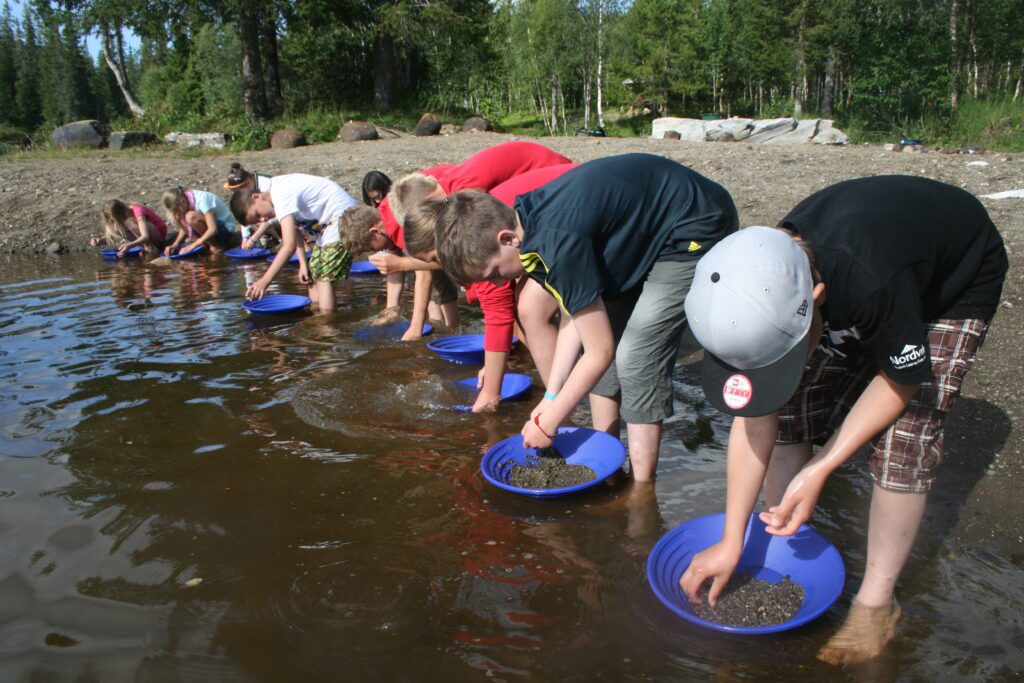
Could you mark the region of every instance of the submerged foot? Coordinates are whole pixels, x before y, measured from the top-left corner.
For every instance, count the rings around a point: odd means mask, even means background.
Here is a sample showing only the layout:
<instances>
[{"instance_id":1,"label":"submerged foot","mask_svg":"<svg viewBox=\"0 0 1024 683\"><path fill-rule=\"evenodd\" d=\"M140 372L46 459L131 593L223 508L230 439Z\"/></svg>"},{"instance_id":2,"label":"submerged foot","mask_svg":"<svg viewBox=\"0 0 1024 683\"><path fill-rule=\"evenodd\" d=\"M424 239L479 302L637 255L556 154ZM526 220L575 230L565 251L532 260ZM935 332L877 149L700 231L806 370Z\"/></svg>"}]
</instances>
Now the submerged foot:
<instances>
[{"instance_id":1,"label":"submerged foot","mask_svg":"<svg viewBox=\"0 0 1024 683\"><path fill-rule=\"evenodd\" d=\"M834 665L857 664L879 656L894 636L896 624L902 614L895 597L891 604L883 607L868 607L854 601L843 625L819 651L816 656L821 661Z\"/></svg>"}]
</instances>

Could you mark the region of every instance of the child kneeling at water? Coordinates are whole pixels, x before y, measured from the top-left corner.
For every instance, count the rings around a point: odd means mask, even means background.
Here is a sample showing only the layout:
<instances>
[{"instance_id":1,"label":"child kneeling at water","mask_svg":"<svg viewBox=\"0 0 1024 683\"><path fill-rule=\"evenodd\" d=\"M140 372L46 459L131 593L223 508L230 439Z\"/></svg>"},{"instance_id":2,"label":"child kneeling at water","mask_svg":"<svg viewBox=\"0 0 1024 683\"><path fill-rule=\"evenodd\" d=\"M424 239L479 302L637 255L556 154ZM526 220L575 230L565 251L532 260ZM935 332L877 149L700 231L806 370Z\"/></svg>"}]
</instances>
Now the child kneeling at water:
<instances>
[{"instance_id":1,"label":"child kneeling at water","mask_svg":"<svg viewBox=\"0 0 1024 683\"><path fill-rule=\"evenodd\" d=\"M817 655L832 664L856 663L879 655L894 633L900 612L893 590L912 547L943 450L943 426L995 314L1008 264L1002 239L980 202L964 190L920 177L884 176L847 181L821 190L798 204L775 228L751 227L719 243L700 263L685 306L694 336L705 347L704 384L706 399L721 411L734 415L727 452L726 523L721 541L695 556L679 582L691 601L700 603L699 588L710 579L709 600L713 606L740 560L745 530L763 484L768 508L759 517L772 535L791 536L809 520L829 475L865 445L870 445L869 466L874 484L870 506L865 575L843 626ZM812 458L812 442L823 446Z\"/></svg>"},{"instance_id":2,"label":"child kneeling at water","mask_svg":"<svg viewBox=\"0 0 1024 683\"><path fill-rule=\"evenodd\" d=\"M169 222L175 224L179 229L173 243L163 250L168 255L174 253L185 254L204 244L215 253L238 245L239 241L235 221L228 208L221 199L212 193L193 189L186 189L178 186L164 192L163 201ZM202 216L201 231L195 223L189 224L184 217L192 210ZM181 246L187 240L187 244Z\"/></svg>"},{"instance_id":3,"label":"child kneeling at water","mask_svg":"<svg viewBox=\"0 0 1024 683\"><path fill-rule=\"evenodd\" d=\"M138 246L143 247L151 256L159 256L166 242L167 227L163 219L147 206L136 203L127 204L115 199L106 203L102 210L104 236L92 238L89 243L94 246L105 244L118 249L118 254L123 255L128 249Z\"/></svg>"},{"instance_id":4,"label":"child kneeling at water","mask_svg":"<svg viewBox=\"0 0 1024 683\"><path fill-rule=\"evenodd\" d=\"M252 299L261 299L269 285L294 253L299 258L299 281L309 286L310 296L322 312L333 312L336 308L334 283L348 277L352 256L341 240L340 225L343 215L359 206L354 199L337 184L327 178L303 174L286 174L270 178L269 190L257 191L246 189L236 190L231 197L231 210L240 223L250 225L276 218L280 225L282 244L268 271L247 289L246 296ZM307 262L300 230L305 231L315 242L313 254ZM368 211L376 212L368 207L359 207Z\"/></svg>"},{"instance_id":5,"label":"child kneeling at water","mask_svg":"<svg viewBox=\"0 0 1024 683\"><path fill-rule=\"evenodd\" d=\"M737 228L737 212L726 189L677 162L646 154L630 154L585 162L538 189L517 197L512 208L482 191L462 191L450 196L436 217L436 247L442 268L460 282L504 282L525 275L520 296L543 292L557 301L563 314L544 399L534 409L522 431L525 447L550 447L552 435L589 392L595 428L618 436L620 415L627 421L632 476L640 482L652 479L657 467L662 421L673 414L672 372L686 323L683 302L691 283L697 259L709 248ZM523 320L528 338L533 331Z\"/></svg>"}]
</instances>

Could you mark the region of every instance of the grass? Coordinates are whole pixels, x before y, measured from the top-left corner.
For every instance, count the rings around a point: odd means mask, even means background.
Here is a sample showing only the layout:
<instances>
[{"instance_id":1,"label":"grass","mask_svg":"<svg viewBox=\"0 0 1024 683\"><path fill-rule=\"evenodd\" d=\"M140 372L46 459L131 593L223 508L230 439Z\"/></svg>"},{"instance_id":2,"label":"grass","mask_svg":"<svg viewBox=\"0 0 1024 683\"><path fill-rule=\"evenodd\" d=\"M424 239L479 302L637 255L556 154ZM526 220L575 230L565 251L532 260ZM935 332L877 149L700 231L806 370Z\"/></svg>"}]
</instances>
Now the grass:
<instances>
[{"instance_id":1,"label":"grass","mask_svg":"<svg viewBox=\"0 0 1024 683\"><path fill-rule=\"evenodd\" d=\"M848 122L842 129L849 134L853 143L868 142L876 143L897 142L902 138L921 139L928 147L981 147L991 151L1014 152L1024 152L1024 99L1014 103L1011 99L988 100L970 99L963 102L955 116L932 114L904 124L887 131L872 129L855 120Z\"/></svg>"}]
</instances>

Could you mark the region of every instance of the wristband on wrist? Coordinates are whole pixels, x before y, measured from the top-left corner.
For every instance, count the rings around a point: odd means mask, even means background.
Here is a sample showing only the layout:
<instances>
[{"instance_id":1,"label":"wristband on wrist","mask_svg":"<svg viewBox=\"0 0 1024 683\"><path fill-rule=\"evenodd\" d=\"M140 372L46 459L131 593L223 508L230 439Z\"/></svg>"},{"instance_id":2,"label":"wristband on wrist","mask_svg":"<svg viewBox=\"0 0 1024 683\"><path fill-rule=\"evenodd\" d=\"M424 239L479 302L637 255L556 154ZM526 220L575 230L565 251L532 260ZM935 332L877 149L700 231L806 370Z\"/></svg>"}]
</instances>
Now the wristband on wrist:
<instances>
[{"instance_id":1,"label":"wristband on wrist","mask_svg":"<svg viewBox=\"0 0 1024 683\"><path fill-rule=\"evenodd\" d=\"M544 398L552 401L556 399L556 394L550 393L552 392L545 391L544 394Z\"/></svg>"},{"instance_id":2,"label":"wristband on wrist","mask_svg":"<svg viewBox=\"0 0 1024 683\"><path fill-rule=\"evenodd\" d=\"M552 438L541 426L539 422L540 413L533 418L534 423L544 436L550 439Z\"/></svg>"}]
</instances>

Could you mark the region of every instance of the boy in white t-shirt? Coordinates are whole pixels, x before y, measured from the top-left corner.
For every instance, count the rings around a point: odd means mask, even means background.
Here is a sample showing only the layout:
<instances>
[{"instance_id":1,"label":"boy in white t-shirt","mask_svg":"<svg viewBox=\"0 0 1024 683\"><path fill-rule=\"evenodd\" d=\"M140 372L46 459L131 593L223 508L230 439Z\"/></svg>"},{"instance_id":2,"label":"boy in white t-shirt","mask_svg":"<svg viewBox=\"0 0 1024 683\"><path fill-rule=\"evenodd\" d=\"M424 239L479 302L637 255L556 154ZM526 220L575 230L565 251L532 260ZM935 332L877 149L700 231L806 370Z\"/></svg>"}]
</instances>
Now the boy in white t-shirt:
<instances>
[{"instance_id":1,"label":"boy in white t-shirt","mask_svg":"<svg viewBox=\"0 0 1024 683\"><path fill-rule=\"evenodd\" d=\"M326 178L303 174L288 174L271 177L269 191L241 189L234 192L229 205L237 220L244 225L252 225L276 217L280 224L282 245L266 274L248 288L246 296L252 299L260 299L273 279L294 252L299 260L299 280L309 285L311 297L323 312L334 312L336 300L333 283L347 277L352 258L341 242L338 225L344 212L358 206L357 202L337 184ZM312 256L307 263L299 230L304 230L316 243Z\"/></svg>"}]
</instances>

